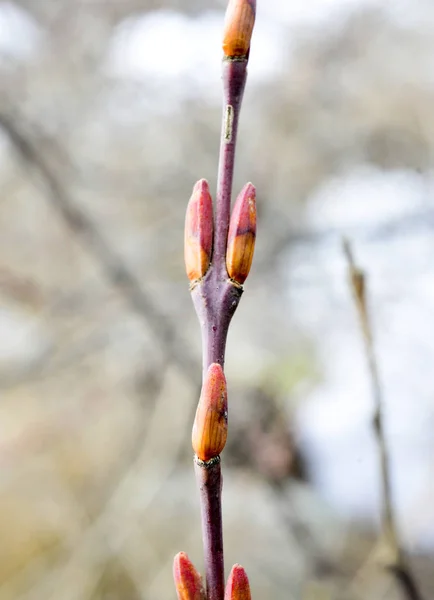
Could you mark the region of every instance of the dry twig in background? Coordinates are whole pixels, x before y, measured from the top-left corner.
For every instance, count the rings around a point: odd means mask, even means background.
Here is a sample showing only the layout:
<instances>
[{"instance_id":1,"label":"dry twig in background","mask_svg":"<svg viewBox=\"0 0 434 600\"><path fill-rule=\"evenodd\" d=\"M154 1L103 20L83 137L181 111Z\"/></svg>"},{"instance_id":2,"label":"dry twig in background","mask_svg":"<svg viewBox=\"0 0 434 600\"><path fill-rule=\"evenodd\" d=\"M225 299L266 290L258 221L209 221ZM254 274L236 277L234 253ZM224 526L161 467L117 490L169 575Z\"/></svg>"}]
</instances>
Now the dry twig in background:
<instances>
[{"instance_id":1,"label":"dry twig in background","mask_svg":"<svg viewBox=\"0 0 434 600\"><path fill-rule=\"evenodd\" d=\"M374 348L372 331L366 297L366 275L355 263L350 243L344 239L343 244L344 254L348 265L349 281L357 310L367 358L374 403L373 427L378 450L380 464L382 513L381 517L382 541L390 555L386 567L393 575L408 600L423 600L418 585L411 572L402 548L397 527L391 490L391 479L388 449L384 429L384 406L382 389L380 381L377 362Z\"/></svg>"}]
</instances>

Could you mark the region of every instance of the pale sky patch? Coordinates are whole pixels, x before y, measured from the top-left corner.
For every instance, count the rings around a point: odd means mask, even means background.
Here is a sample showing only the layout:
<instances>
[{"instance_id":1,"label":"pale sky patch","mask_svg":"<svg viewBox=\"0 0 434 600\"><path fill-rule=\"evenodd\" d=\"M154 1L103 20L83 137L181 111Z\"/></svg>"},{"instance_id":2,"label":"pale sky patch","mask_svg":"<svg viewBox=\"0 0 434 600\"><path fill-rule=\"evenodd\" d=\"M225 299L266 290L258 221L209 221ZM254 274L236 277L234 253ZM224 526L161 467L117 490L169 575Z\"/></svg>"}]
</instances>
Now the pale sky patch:
<instances>
[{"instance_id":1,"label":"pale sky patch","mask_svg":"<svg viewBox=\"0 0 434 600\"><path fill-rule=\"evenodd\" d=\"M3 57L16 60L25 60L34 54L41 40L42 36L37 24L27 12L11 2L4 2L0 4L0 59Z\"/></svg>"}]
</instances>

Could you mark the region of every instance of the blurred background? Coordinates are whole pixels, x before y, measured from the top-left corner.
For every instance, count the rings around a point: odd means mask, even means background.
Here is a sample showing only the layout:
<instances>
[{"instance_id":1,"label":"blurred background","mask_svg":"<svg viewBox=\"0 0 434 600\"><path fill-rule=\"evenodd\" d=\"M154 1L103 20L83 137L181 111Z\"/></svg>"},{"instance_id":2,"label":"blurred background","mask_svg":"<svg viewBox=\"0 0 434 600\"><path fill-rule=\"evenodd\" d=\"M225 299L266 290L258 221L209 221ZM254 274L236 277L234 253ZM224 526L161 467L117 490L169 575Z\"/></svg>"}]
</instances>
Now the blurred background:
<instances>
[{"instance_id":1,"label":"blurred background","mask_svg":"<svg viewBox=\"0 0 434 600\"><path fill-rule=\"evenodd\" d=\"M221 112L220 65L224 0L7 0L0 7L0 600L167 600L175 598L171 570L173 555L182 549L203 569L198 499L192 466L191 426L200 386L200 337L183 264L183 225L186 205L195 181L205 176L215 190ZM386 440L390 455L393 496L401 539L425 599L434 591L434 381L433 153L434 149L434 5L431 0L307 0L303 2L259 1L240 128L234 192L251 179L258 188L258 237L254 264L230 331L226 366L230 404L230 435L223 458L226 565L241 562L250 574L254 598L389 599L405 597L384 568L384 550L378 542L381 505L379 466L372 426L373 402L366 359L341 247L341 236L347 235L368 278L368 297L385 405Z\"/></svg>"}]
</instances>

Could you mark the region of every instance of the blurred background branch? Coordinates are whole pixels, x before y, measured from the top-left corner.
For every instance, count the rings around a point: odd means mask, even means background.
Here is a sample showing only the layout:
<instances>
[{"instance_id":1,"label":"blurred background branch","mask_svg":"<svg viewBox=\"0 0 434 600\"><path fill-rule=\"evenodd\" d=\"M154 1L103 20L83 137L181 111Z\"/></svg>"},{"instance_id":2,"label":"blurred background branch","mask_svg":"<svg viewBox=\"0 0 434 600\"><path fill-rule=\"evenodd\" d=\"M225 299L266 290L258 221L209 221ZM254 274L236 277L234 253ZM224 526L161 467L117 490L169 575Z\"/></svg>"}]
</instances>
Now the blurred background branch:
<instances>
[{"instance_id":1,"label":"blurred background branch","mask_svg":"<svg viewBox=\"0 0 434 600\"><path fill-rule=\"evenodd\" d=\"M143 285L114 251L111 246L103 237L96 224L89 218L84 209L78 207L69 196L55 171L50 168L47 158L38 149L38 142L32 142L20 131L18 123L23 127L23 119L18 117L13 118L0 114L0 125L7 134L26 165L36 170L42 178L50 193L50 199L53 206L73 233L79 237L99 263L105 275L112 284L118 288L125 297L132 309L145 319L155 336L156 343L161 344L169 360L180 365L181 372L194 379L195 366L198 362L190 354L190 350L178 342L176 332L167 315L162 315L157 307L143 289ZM59 143L56 141L55 150Z\"/></svg>"}]
</instances>

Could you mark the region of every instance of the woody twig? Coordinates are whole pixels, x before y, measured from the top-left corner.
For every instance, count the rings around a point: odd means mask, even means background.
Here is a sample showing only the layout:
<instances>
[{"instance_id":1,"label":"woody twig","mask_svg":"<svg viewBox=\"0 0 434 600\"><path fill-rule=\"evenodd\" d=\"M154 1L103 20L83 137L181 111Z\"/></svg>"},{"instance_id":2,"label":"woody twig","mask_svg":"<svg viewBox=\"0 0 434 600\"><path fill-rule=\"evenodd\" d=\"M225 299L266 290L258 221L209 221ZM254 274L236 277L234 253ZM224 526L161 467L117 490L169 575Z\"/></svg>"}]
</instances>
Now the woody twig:
<instances>
[{"instance_id":1,"label":"woody twig","mask_svg":"<svg viewBox=\"0 0 434 600\"><path fill-rule=\"evenodd\" d=\"M215 210L215 219L213 219L213 205L208 184L204 179L197 182L187 208L185 231L185 260L194 306L201 326L203 355L203 385L194 423L192 438L195 471L200 493L206 581L206 590L202 587L198 573L186 555L182 552L175 557L174 576L179 600L250 600L249 583L244 569L237 564L233 568L225 588L221 501L222 484L220 454L226 443L228 420L227 386L224 371L225 351L229 325L243 293L243 285L251 268L256 234L256 191L251 182L245 185L238 196L231 214L231 202L238 124L247 73L251 37L256 13L256 0L229 0L224 27L222 76L223 84L223 112Z\"/></svg>"}]
</instances>

